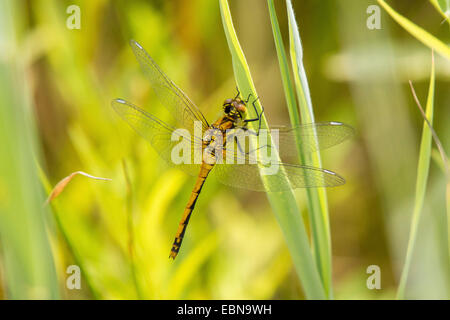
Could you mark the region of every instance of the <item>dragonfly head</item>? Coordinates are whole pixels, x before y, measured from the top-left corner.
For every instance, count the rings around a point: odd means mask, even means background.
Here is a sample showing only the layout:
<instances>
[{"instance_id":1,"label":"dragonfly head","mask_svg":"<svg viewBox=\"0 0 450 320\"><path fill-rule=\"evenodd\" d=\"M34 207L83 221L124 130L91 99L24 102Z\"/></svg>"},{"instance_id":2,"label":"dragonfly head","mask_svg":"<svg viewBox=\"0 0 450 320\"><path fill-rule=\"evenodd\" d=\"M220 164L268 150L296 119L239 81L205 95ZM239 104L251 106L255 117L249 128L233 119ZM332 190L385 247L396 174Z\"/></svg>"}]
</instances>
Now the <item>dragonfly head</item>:
<instances>
[{"instance_id":1,"label":"dragonfly head","mask_svg":"<svg viewBox=\"0 0 450 320\"><path fill-rule=\"evenodd\" d=\"M246 110L245 102L243 101L239 98L236 98L232 99L228 99L224 101L223 105L224 113L234 119L238 119L239 118L243 119L245 114Z\"/></svg>"}]
</instances>

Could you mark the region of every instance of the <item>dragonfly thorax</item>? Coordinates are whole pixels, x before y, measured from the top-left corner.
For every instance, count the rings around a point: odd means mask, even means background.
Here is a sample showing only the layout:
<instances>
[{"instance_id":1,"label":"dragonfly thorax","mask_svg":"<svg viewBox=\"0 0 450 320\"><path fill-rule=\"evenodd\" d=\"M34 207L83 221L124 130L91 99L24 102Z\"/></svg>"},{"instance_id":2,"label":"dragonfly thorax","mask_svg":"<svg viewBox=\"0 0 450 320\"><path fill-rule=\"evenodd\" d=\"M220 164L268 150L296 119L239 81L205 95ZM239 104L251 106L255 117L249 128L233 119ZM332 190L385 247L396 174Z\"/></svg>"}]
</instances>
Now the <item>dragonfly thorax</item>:
<instances>
[{"instance_id":1,"label":"dragonfly thorax","mask_svg":"<svg viewBox=\"0 0 450 320\"><path fill-rule=\"evenodd\" d=\"M246 110L245 102L243 101L239 98L235 98L233 99L228 99L224 101L223 105L224 113L228 116L233 119L239 119L237 118L243 119L245 114Z\"/></svg>"}]
</instances>

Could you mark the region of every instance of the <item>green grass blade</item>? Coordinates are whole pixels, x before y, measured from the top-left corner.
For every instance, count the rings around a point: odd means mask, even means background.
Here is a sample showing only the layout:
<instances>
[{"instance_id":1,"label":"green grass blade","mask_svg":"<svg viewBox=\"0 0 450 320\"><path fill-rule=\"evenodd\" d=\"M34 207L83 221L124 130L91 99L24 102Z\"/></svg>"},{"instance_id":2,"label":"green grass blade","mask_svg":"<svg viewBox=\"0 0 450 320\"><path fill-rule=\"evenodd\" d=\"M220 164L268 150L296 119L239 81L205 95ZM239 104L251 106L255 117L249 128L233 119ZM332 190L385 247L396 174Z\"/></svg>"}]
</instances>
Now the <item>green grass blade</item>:
<instances>
[{"instance_id":1,"label":"green grass blade","mask_svg":"<svg viewBox=\"0 0 450 320\"><path fill-rule=\"evenodd\" d=\"M326 192L324 188L306 188L307 198L307 203L310 217L315 259L317 263L326 294L328 298L332 298L331 259L331 245L327 196ZM300 113L302 123L314 123L314 116L310 94L306 75L302 60L303 57L301 41L291 1L286 1L287 6L289 26L290 52L296 90L299 101ZM320 153L306 154L299 148L299 155L304 164L318 167L322 167L321 162Z\"/></svg>"},{"instance_id":2,"label":"green grass blade","mask_svg":"<svg viewBox=\"0 0 450 320\"><path fill-rule=\"evenodd\" d=\"M450 180L448 176L447 175L446 190L446 201L447 219L447 236L448 244L447 242L448 248L448 252L449 258L450 260Z\"/></svg>"},{"instance_id":3,"label":"green grass blade","mask_svg":"<svg viewBox=\"0 0 450 320\"><path fill-rule=\"evenodd\" d=\"M94 299L100 299L101 296L94 286L91 278L86 270L82 257L77 253L75 244L71 240L60 218L60 210L57 201L53 201L55 202L45 204L46 207L50 207L52 211L55 224L63 239L69 251L74 258L74 262L80 269L84 279L84 282L87 286L89 290L92 294ZM36 166L41 185L42 185L46 194L49 195L51 194L52 187L45 173L37 162L35 166Z\"/></svg>"},{"instance_id":4,"label":"green grass blade","mask_svg":"<svg viewBox=\"0 0 450 320\"><path fill-rule=\"evenodd\" d=\"M144 297L138 280L136 260L135 237L135 221L134 223L135 216L133 199L134 191L132 185L131 178L129 173L127 164L125 159L122 159L122 168L127 191L126 200L126 206L128 242L128 250L130 269L131 274L136 293L136 297L141 301Z\"/></svg>"},{"instance_id":5,"label":"green grass blade","mask_svg":"<svg viewBox=\"0 0 450 320\"><path fill-rule=\"evenodd\" d=\"M277 220L282 230L297 272L302 284L306 297L310 299L324 299L325 295L316 266L311 254L307 234L292 191L266 194L273 209ZM219 0L222 19L226 36L232 59L235 78L242 94L246 96L250 93L257 97L256 92L245 57L239 43L233 24L227 0ZM271 183L270 176L265 176L267 185ZM256 105L261 113L261 106L258 100ZM267 127L267 123L264 117L263 122L263 127ZM290 184L286 180L285 184Z\"/></svg>"},{"instance_id":6,"label":"green grass blade","mask_svg":"<svg viewBox=\"0 0 450 320\"><path fill-rule=\"evenodd\" d=\"M442 171L445 175L446 181L446 202L447 224L447 235L448 255L450 259L450 166L447 155L439 138L432 125L427 118L426 114L417 98L411 80L410 85L417 105L421 113L424 120L430 129L433 139L436 145L438 150L431 150L431 157Z\"/></svg>"},{"instance_id":7,"label":"green grass blade","mask_svg":"<svg viewBox=\"0 0 450 320\"><path fill-rule=\"evenodd\" d=\"M446 201L447 223L447 239L449 259L450 259L450 165L444 148L440 140L431 123L428 121L427 116L420 103L416 96L411 80L410 85L417 105L421 113L424 120L430 129L433 139L436 145L438 150L431 150L431 157L441 169L445 175L446 179Z\"/></svg>"},{"instance_id":8,"label":"green grass blade","mask_svg":"<svg viewBox=\"0 0 450 320\"><path fill-rule=\"evenodd\" d=\"M26 9L19 2L11 0L0 2L0 45L2 49L0 53L0 95L2 99L2 105L0 109L0 145L2 150L0 160L0 241L2 245L3 261L5 269L5 282L9 299L59 299L59 291L56 272L45 223L46 211L43 205L45 198L34 165L34 159L38 152L33 110L24 67L18 53L19 42L16 35L23 25L19 12Z\"/></svg>"},{"instance_id":9,"label":"green grass blade","mask_svg":"<svg viewBox=\"0 0 450 320\"><path fill-rule=\"evenodd\" d=\"M447 22L448 23L450 24L450 0L430 0L431 3Z\"/></svg>"},{"instance_id":10,"label":"green grass blade","mask_svg":"<svg viewBox=\"0 0 450 320\"><path fill-rule=\"evenodd\" d=\"M416 184L415 199L408 243L405 261L400 280L399 287L397 293L397 299L405 299L405 289L411 264L415 245L417 237L417 233L420 221L425 195L431 157L431 152L432 134L431 129L427 124L424 120L418 164ZM433 122L434 100L435 82L435 74L434 55L432 59L430 81L428 95L425 113L431 125Z\"/></svg>"},{"instance_id":11,"label":"green grass blade","mask_svg":"<svg viewBox=\"0 0 450 320\"><path fill-rule=\"evenodd\" d=\"M429 33L401 15L394 10L383 0L377 0L378 2L395 21L400 25L407 31L417 39L430 48L433 49L444 57L450 60L450 48L444 43Z\"/></svg>"},{"instance_id":12,"label":"green grass blade","mask_svg":"<svg viewBox=\"0 0 450 320\"><path fill-rule=\"evenodd\" d=\"M270 17L275 44L276 49L279 63L281 76L287 104L289 115L291 121L291 125L294 127L300 124L300 119L297 107L295 93L291 79L289 71L289 66L287 57L281 33L273 0L268 0L268 4Z\"/></svg>"}]
</instances>

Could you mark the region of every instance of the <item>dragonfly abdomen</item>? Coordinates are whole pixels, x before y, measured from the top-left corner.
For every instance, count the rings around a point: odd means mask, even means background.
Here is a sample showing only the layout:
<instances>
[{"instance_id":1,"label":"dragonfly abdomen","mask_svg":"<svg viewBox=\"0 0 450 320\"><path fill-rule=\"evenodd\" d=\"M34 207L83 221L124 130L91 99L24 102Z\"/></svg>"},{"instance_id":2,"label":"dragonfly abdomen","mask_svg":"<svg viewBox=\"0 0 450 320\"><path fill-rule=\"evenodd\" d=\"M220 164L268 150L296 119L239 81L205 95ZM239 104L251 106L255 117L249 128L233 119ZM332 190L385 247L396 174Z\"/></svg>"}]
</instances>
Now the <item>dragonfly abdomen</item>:
<instances>
[{"instance_id":1,"label":"dragonfly abdomen","mask_svg":"<svg viewBox=\"0 0 450 320\"><path fill-rule=\"evenodd\" d=\"M189 222L190 217L193 211L199 195L209 173L213 169L213 164L209 164L204 162L201 167L201 169L195 185L192 191L188 202L186 206L181 220L172 246L169 258L175 259L178 253L182 243L187 226Z\"/></svg>"}]
</instances>

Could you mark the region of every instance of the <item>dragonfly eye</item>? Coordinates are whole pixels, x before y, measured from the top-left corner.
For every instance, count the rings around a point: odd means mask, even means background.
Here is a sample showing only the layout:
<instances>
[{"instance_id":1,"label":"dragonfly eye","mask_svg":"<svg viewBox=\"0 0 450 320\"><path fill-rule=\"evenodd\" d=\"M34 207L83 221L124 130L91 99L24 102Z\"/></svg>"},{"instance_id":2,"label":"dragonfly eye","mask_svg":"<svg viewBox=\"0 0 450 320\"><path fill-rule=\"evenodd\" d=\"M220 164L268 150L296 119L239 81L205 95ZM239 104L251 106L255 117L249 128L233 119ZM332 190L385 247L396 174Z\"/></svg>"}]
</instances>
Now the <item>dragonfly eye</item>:
<instances>
[{"instance_id":1,"label":"dragonfly eye","mask_svg":"<svg viewBox=\"0 0 450 320\"><path fill-rule=\"evenodd\" d=\"M240 113L244 113L246 112L246 108L244 104L243 103L239 103L241 104L238 104L236 108Z\"/></svg>"}]
</instances>

